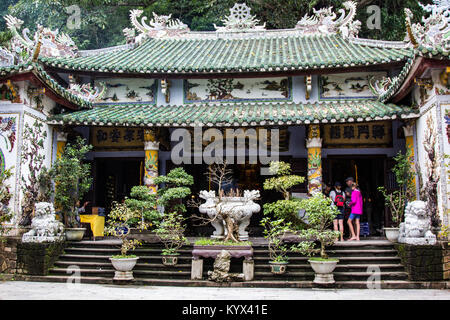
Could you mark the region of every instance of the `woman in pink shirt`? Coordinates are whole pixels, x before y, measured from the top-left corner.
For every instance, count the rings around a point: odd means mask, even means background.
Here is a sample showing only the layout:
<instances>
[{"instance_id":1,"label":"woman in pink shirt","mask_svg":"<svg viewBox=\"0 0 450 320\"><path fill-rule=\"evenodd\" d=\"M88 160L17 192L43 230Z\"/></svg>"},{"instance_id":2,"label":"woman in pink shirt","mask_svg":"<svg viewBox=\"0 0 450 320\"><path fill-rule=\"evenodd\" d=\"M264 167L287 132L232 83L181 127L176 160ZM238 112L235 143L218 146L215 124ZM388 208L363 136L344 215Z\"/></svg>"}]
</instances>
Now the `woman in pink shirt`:
<instances>
[{"instance_id":1,"label":"woman in pink shirt","mask_svg":"<svg viewBox=\"0 0 450 320\"><path fill-rule=\"evenodd\" d=\"M352 190L351 199L350 203L351 211L348 221L349 228L351 233L351 238L347 241L354 241L354 240L358 241L360 240L359 236L360 232L360 218L363 212L363 199L360 191L357 184L355 182L352 186ZM356 229L356 235L353 225L353 221L355 221Z\"/></svg>"}]
</instances>

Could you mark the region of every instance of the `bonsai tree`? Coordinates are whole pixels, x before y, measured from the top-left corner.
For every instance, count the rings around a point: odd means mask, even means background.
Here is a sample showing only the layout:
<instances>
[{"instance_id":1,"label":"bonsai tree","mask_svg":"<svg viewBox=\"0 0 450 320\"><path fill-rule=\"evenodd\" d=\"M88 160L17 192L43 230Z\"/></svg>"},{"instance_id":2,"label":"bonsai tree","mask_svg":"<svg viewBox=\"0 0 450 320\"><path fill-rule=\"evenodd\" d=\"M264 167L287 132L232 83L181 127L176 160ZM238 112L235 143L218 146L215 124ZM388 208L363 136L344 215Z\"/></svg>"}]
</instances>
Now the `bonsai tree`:
<instances>
[{"instance_id":1,"label":"bonsai tree","mask_svg":"<svg viewBox=\"0 0 450 320\"><path fill-rule=\"evenodd\" d=\"M93 147L86 144L83 138L77 137L76 141L67 145L61 157L56 160L51 170L55 185L55 203L61 210L64 215L64 225L69 228L79 226L75 218L77 214L77 207L80 200L90 188L92 181L90 174L90 165L82 162L86 154Z\"/></svg>"},{"instance_id":2,"label":"bonsai tree","mask_svg":"<svg viewBox=\"0 0 450 320\"><path fill-rule=\"evenodd\" d=\"M298 213L300 209L300 200L291 198L291 194L290 189L295 186L300 184L305 181L304 177L291 174L291 168L289 164L284 162L272 161L270 164L269 171L276 176L274 177L266 179L263 186L265 190L274 190L282 193L283 199L272 203L268 203L263 206L264 214L267 215L272 214L275 219L282 219L285 221L290 222L293 229L300 229L306 225L298 216Z\"/></svg>"},{"instance_id":3,"label":"bonsai tree","mask_svg":"<svg viewBox=\"0 0 450 320\"><path fill-rule=\"evenodd\" d=\"M288 245L283 241L282 236L287 232L291 230L291 222L285 222L284 219L278 219L276 220L266 216L262 219L260 223L264 228L264 236L268 242L269 256L271 262L282 263L288 263L288 258L287 254L290 249Z\"/></svg>"},{"instance_id":4,"label":"bonsai tree","mask_svg":"<svg viewBox=\"0 0 450 320\"><path fill-rule=\"evenodd\" d=\"M9 207L9 203L12 196L9 185L7 182L10 177L12 177L12 168L11 168L0 171L0 237L8 231L8 228L4 227L4 223L9 221L12 217L11 211Z\"/></svg>"},{"instance_id":5,"label":"bonsai tree","mask_svg":"<svg viewBox=\"0 0 450 320\"><path fill-rule=\"evenodd\" d=\"M125 199L125 204L131 209L135 210L140 213L140 216L132 218L128 223L132 226L136 226L141 222L149 222L149 227L156 226L159 222L162 215L157 209L157 198L156 194L152 194L150 189L146 186L135 186L131 189L130 198Z\"/></svg>"},{"instance_id":6,"label":"bonsai tree","mask_svg":"<svg viewBox=\"0 0 450 320\"><path fill-rule=\"evenodd\" d=\"M166 248L162 251L162 255L176 255L179 248L183 245L188 243L187 239L184 236L185 226L183 223L185 219L183 215L187 210L182 200L191 194L190 186L194 183L192 175L187 174L183 168L179 167L172 170L165 176L159 176L154 179L155 184L161 185L157 192L157 202L158 206L163 207L165 212L156 232L158 236Z\"/></svg>"},{"instance_id":7,"label":"bonsai tree","mask_svg":"<svg viewBox=\"0 0 450 320\"><path fill-rule=\"evenodd\" d=\"M154 183L161 186L160 187L157 192L158 197L157 202L158 205L164 207L164 212L171 212L184 213L187 211L185 206L182 201L185 198L191 194L190 186L194 185L194 181L192 176L185 172L183 168L179 167L172 170L165 176L164 175L154 178Z\"/></svg>"},{"instance_id":8,"label":"bonsai tree","mask_svg":"<svg viewBox=\"0 0 450 320\"><path fill-rule=\"evenodd\" d=\"M165 247L162 252L162 255L177 255L177 251L185 244L189 243L186 237L184 236L185 226L183 223L185 219L180 213L175 212L171 212L164 215L164 219L162 221L159 225L158 229L156 229L156 233L163 243Z\"/></svg>"},{"instance_id":9,"label":"bonsai tree","mask_svg":"<svg viewBox=\"0 0 450 320\"><path fill-rule=\"evenodd\" d=\"M293 250L309 256L320 253L320 259L327 260L328 256L325 250L327 246L333 245L340 235L339 231L333 231L329 229L332 224L333 220L339 212L335 206L332 206L332 200L320 193L316 193L313 197L300 201L300 207L306 211L306 215L309 225L308 229L300 231L300 236L306 240L299 243L297 246L293 247ZM320 247L317 248L316 241L320 243Z\"/></svg>"},{"instance_id":10,"label":"bonsai tree","mask_svg":"<svg viewBox=\"0 0 450 320\"><path fill-rule=\"evenodd\" d=\"M398 188L392 192L388 193L385 187L378 187L378 190L383 194L386 204L390 210L393 226L398 228L403 219L405 209L408 202L414 200L414 172L411 167L411 154L409 150L405 154L399 153L393 158L396 163L392 169Z\"/></svg>"},{"instance_id":11,"label":"bonsai tree","mask_svg":"<svg viewBox=\"0 0 450 320\"><path fill-rule=\"evenodd\" d=\"M20 225L25 226L30 226L35 204L38 200L40 188L39 179L39 174L44 167L45 156L42 152L47 135L47 132L43 130L44 123L36 120L31 127L27 122L24 126L22 147L21 148L22 153L20 162L28 167L27 174L21 176L21 187L23 195L22 206L22 216L19 222Z\"/></svg>"},{"instance_id":12,"label":"bonsai tree","mask_svg":"<svg viewBox=\"0 0 450 320\"><path fill-rule=\"evenodd\" d=\"M124 204L113 202L113 205L111 211L108 216L108 218L105 229L105 234L116 236L120 238L122 242L121 247L121 254L110 257L114 259L135 258L135 255L127 255L129 250L134 250L138 246L142 245L142 242L136 239L127 239L130 227L128 223L136 218L140 218L141 214L139 210L133 209ZM145 229L148 227L148 223L142 222L141 221L140 226L141 229Z\"/></svg>"}]
</instances>

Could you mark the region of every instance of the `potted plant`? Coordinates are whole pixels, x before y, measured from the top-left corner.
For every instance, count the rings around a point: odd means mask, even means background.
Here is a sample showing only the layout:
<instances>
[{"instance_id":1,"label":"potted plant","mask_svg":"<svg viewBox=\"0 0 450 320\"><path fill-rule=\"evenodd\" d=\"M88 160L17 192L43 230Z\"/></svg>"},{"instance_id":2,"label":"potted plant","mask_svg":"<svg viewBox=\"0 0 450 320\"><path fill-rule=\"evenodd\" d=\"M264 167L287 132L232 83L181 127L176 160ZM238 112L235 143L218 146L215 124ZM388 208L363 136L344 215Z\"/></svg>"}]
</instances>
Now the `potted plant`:
<instances>
[{"instance_id":1,"label":"potted plant","mask_svg":"<svg viewBox=\"0 0 450 320\"><path fill-rule=\"evenodd\" d=\"M275 176L265 180L263 187L266 190L274 190L280 192L284 199L271 203L266 203L263 207L265 215L271 215L276 219L282 219L287 222L291 222L291 228L295 230L299 230L306 227L306 223L300 218L298 214L300 210L300 200L292 198L291 189L295 186L301 184L305 181L305 178L297 175L292 175L290 164L280 161L273 161L270 163L269 172Z\"/></svg>"},{"instance_id":2,"label":"potted plant","mask_svg":"<svg viewBox=\"0 0 450 320\"><path fill-rule=\"evenodd\" d=\"M192 176L186 173L184 169L179 167L172 170L166 175L154 178L154 183L161 186L157 192L157 203L165 212L159 225L156 230L156 234L163 243L165 247L161 254L163 264L169 266L177 265L178 260L178 251L184 244L188 244L187 240L184 236L185 227L183 214L187 211L185 206L182 201L186 197L191 194L190 186L194 183Z\"/></svg>"},{"instance_id":3,"label":"potted plant","mask_svg":"<svg viewBox=\"0 0 450 320\"><path fill-rule=\"evenodd\" d=\"M379 187L378 189L382 194L385 200L385 204L390 210L392 222L392 227L385 227L384 230L387 239L392 242L397 242L399 235L399 226L403 219L405 209L408 202L413 200L415 192L414 189L414 173L411 167L410 157L411 154L409 149L406 154L398 153L394 160L396 163L392 169L398 188L392 192L388 192L384 187Z\"/></svg>"},{"instance_id":4,"label":"potted plant","mask_svg":"<svg viewBox=\"0 0 450 320\"><path fill-rule=\"evenodd\" d=\"M129 208L125 203L121 204L114 201L111 211L108 216L107 225L105 228L105 234L116 236L121 239L121 244L120 255L115 255L110 257L111 262L116 271L115 273L114 280L133 280L133 275L132 271L139 258L135 255L129 255L127 254L129 250L134 250L137 246L142 245L142 242L136 239L128 239L129 231L130 231L129 222L130 221L140 216L140 212L137 210ZM141 221L139 227L144 230L148 227L148 224Z\"/></svg>"},{"instance_id":5,"label":"potted plant","mask_svg":"<svg viewBox=\"0 0 450 320\"><path fill-rule=\"evenodd\" d=\"M332 271L333 272L339 260L334 258L329 258L325 250L326 246L332 246L341 234L337 231L333 231L328 228L332 225L333 220L339 212L336 207L331 205L332 200L320 193L316 193L313 197L301 201L301 208L305 210L309 225L308 229L300 231L300 236L308 240L302 241L292 248L292 250L309 256L320 253L320 257L311 257L308 261L315 273L314 283L325 284L335 283ZM320 247L316 248L316 241L320 243Z\"/></svg>"},{"instance_id":6,"label":"potted plant","mask_svg":"<svg viewBox=\"0 0 450 320\"><path fill-rule=\"evenodd\" d=\"M130 197L124 200L129 208L134 209L140 213L139 217L134 218L129 221L130 227L131 227L129 237L148 242L154 242L159 240L152 229L155 229L162 217L162 213L157 208L157 194L152 193L151 189L146 186L134 186L131 190ZM137 227L142 222L148 223L148 229L144 230Z\"/></svg>"},{"instance_id":7,"label":"potted plant","mask_svg":"<svg viewBox=\"0 0 450 320\"><path fill-rule=\"evenodd\" d=\"M291 222L287 222L283 219L272 219L266 216L261 220L261 224L264 228L264 236L268 242L269 256L270 260L269 263L271 267L271 272L274 274L283 274L287 271L288 258L287 253L289 250L288 245L283 241L282 237L286 232L290 232Z\"/></svg>"},{"instance_id":8,"label":"potted plant","mask_svg":"<svg viewBox=\"0 0 450 320\"><path fill-rule=\"evenodd\" d=\"M80 228L80 224L77 220L78 212L78 207L81 199L90 188L92 181L90 174L90 165L82 162L86 154L93 146L85 144L84 138L77 137L76 141L67 145L61 157L56 160L50 171L55 184L55 202L56 206L60 211L64 217L63 221L65 226L66 240L73 241L82 240L86 228Z\"/></svg>"},{"instance_id":9,"label":"potted plant","mask_svg":"<svg viewBox=\"0 0 450 320\"><path fill-rule=\"evenodd\" d=\"M185 226L183 223L185 219L182 215L176 212L171 212L167 214L166 213L163 220L156 231L156 233L166 248L162 250L162 261L164 265L168 266L172 266L177 264L179 255L178 250L184 245L189 243L185 236L184 237Z\"/></svg>"}]
</instances>

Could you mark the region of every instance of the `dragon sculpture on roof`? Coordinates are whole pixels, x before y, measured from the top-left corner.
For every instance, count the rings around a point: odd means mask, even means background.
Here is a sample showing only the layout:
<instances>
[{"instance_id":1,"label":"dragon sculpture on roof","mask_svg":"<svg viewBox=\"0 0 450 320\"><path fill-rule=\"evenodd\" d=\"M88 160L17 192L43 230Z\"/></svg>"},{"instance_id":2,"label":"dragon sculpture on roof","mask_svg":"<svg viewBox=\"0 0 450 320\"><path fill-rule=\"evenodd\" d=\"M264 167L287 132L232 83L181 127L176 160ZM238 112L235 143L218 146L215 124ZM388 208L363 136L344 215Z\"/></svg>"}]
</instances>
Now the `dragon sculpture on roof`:
<instances>
[{"instance_id":1,"label":"dragon sculpture on roof","mask_svg":"<svg viewBox=\"0 0 450 320\"><path fill-rule=\"evenodd\" d=\"M441 48L447 54L450 50L450 0L435 0L433 4L423 5L419 3L423 10L431 14L427 17L422 17L422 23L418 23L412 24L413 13L407 7L405 9L407 32L405 40L410 43L416 48L420 46L431 51Z\"/></svg>"},{"instance_id":2,"label":"dragon sculpture on roof","mask_svg":"<svg viewBox=\"0 0 450 320\"><path fill-rule=\"evenodd\" d=\"M21 33L19 31L22 27L23 21L10 15L5 16L7 28L11 31L13 36L9 44L9 52L15 56L15 62L20 63L24 62L33 57L37 58L37 56L54 57L69 56L74 57L77 55L78 49L70 36L65 33L61 33L57 30L51 30L40 25L37 25L37 29L33 36L32 40L29 35L31 31L27 28L24 28Z\"/></svg>"},{"instance_id":3,"label":"dragon sculpture on roof","mask_svg":"<svg viewBox=\"0 0 450 320\"><path fill-rule=\"evenodd\" d=\"M328 34L339 33L346 37L350 37L357 38L361 26L361 22L354 19L356 15L356 2L352 1L347 1L343 3L345 9L341 9L337 12L341 13L338 19L337 14L333 11L333 7L324 8L317 10L313 8L313 16L306 15L298 22L295 28L299 30L304 34ZM348 14L345 13L348 9Z\"/></svg>"},{"instance_id":4,"label":"dragon sculpture on roof","mask_svg":"<svg viewBox=\"0 0 450 320\"><path fill-rule=\"evenodd\" d=\"M153 17L148 24L146 23L147 17L142 17L140 23L138 19L143 15L143 10L135 9L130 11L130 19L134 29L128 28L124 29L123 31L128 43L133 43L131 42L139 43L148 38L154 38L175 37L179 35L190 31L189 27L178 19L172 19L170 15L158 15L153 12ZM136 31L138 31L140 35L136 36Z\"/></svg>"}]
</instances>

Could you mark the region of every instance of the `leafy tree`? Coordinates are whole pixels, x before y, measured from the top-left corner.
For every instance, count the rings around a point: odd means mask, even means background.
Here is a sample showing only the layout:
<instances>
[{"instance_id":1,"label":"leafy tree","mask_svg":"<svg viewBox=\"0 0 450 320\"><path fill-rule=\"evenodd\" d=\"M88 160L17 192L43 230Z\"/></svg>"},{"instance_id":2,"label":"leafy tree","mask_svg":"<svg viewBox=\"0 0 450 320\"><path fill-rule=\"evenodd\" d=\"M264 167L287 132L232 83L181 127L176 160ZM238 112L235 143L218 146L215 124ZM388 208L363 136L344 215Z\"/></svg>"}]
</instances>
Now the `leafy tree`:
<instances>
[{"instance_id":1,"label":"leafy tree","mask_svg":"<svg viewBox=\"0 0 450 320\"><path fill-rule=\"evenodd\" d=\"M384 197L386 205L389 207L391 213L393 225L398 228L401 222L402 222L405 209L408 202L413 200L415 195L414 176L414 172L411 166L411 153L409 150L404 154L400 152L393 158L396 163L392 169L398 188L392 192L388 193L385 187L377 187Z\"/></svg>"},{"instance_id":2,"label":"leafy tree","mask_svg":"<svg viewBox=\"0 0 450 320\"><path fill-rule=\"evenodd\" d=\"M161 214L157 209L156 201L157 203L156 194L152 194L150 189L146 186L135 186L131 189L130 198L125 199L125 203L130 209L135 210L140 213L140 216L134 217L128 223L133 226L145 221L150 223L149 226L157 225L161 218Z\"/></svg>"},{"instance_id":3,"label":"leafy tree","mask_svg":"<svg viewBox=\"0 0 450 320\"><path fill-rule=\"evenodd\" d=\"M292 248L293 251L297 251L309 256L310 255L320 253L321 259L328 259L328 256L325 250L326 246L330 246L337 240L340 235L340 232L330 230L329 228L332 224L334 219L339 212L336 206L332 206L332 200L319 192L312 197L301 201L301 208L306 211L306 216L310 228L300 231L299 236L307 240L302 241L296 246ZM315 240L320 243L320 247L316 248Z\"/></svg>"},{"instance_id":4,"label":"leafy tree","mask_svg":"<svg viewBox=\"0 0 450 320\"><path fill-rule=\"evenodd\" d=\"M291 194L290 189L296 185L303 183L305 179L300 176L291 174L291 169L289 164L284 162L271 162L269 170L272 174L276 174L276 176L265 180L263 187L266 190L274 190L282 193L284 200L279 200L273 203L266 203L263 207L264 215L268 215L272 214L276 219L282 219L288 222L292 223L292 228L299 229L304 226L304 222L297 216L300 209L300 201L297 199L291 199Z\"/></svg>"},{"instance_id":5,"label":"leafy tree","mask_svg":"<svg viewBox=\"0 0 450 320\"><path fill-rule=\"evenodd\" d=\"M74 143L68 143L61 157L56 160L51 170L55 185L55 203L61 210L64 215L64 222L66 227L73 227L78 225L75 218L77 214L77 207L80 200L89 189L93 180L90 174L90 164L82 163L86 153L92 149L91 145L86 144L83 138L78 136Z\"/></svg>"}]
</instances>

